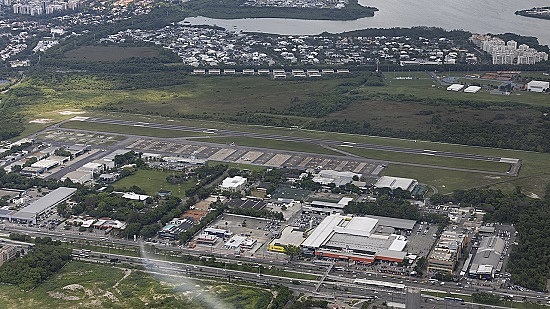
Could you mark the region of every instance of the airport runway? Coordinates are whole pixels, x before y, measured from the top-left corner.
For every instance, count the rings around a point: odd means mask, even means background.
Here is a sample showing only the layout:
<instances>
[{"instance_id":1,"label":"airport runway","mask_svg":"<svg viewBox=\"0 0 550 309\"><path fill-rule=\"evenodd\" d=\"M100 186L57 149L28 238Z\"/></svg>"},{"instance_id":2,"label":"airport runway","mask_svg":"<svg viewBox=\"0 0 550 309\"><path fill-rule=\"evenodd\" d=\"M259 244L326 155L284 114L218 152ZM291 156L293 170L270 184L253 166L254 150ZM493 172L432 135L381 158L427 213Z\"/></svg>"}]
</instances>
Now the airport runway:
<instances>
[{"instance_id":1,"label":"airport runway","mask_svg":"<svg viewBox=\"0 0 550 309\"><path fill-rule=\"evenodd\" d=\"M517 176L521 163L520 159L489 156L485 156L477 154L464 153L441 151L426 149L419 149L393 146L364 143L359 143L321 139L289 136L271 134L235 131L220 129L213 129L179 125L142 122L101 118L85 117L77 117L76 120L89 122L151 128L170 130L195 132L198 133L208 133L214 136L226 136L245 137L276 140L294 142L308 143L328 146L333 147L343 147L385 151L389 151L417 155L422 155L461 159L508 163L511 167L507 174L513 176Z\"/></svg>"}]
</instances>

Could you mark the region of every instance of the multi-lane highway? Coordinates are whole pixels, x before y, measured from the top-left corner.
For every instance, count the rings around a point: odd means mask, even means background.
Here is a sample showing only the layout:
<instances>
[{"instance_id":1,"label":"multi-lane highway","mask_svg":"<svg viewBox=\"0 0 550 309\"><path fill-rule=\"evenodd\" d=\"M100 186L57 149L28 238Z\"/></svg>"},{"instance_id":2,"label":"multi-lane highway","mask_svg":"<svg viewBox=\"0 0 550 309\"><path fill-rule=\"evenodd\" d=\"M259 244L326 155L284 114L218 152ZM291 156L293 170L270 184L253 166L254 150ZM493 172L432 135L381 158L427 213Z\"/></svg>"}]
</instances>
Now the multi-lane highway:
<instances>
[{"instance_id":1,"label":"multi-lane highway","mask_svg":"<svg viewBox=\"0 0 550 309\"><path fill-rule=\"evenodd\" d=\"M411 288L446 293L469 295L478 292L487 292L504 296L514 294L514 299L533 302L547 302L546 295L528 291L511 291L504 289L497 289L481 285L461 287L451 283L444 285L430 285L419 278L388 274L381 274L371 271L357 271L353 273L343 270L331 269L330 264L316 264L304 261L288 263L286 261L270 260L259 257L239 258L218 254L214 254L216 261L235 264L244 263L269 267L276 267L282 270L312 275L318 278L314 280L294 279L288 277L211 267L186 263L166 261L159 257L139 257L119 255L102 252L90 252L87 257L80 256L80 250L74 250L75 258L101 260L107 262L114 258L123 263L137 264L146 266L149 271L159 273L164 272L171 275L210 277L241 280L253 282L260 284L281 284L286 285L297 291L321 297L359 300L374 297L390 302L405 303L406 289ZM41 231L21 226L5 225L3 227L7 233L11 231L28 234L32 236L47 236L63 241L87 241L99 245L108 243L120 246L133 246L139 251L139 242L122 239L111 239L107 241L100 235L84 233L65 233L53 230ZM423 297L422 303L431 308L453 308L462 304L443 299ZM173 253L200 256L205 253L185 248L161 246L154 249L168 255ZM405 289L373 286L360 283L362 279L366 279L392 283L396 286L405 285Z\"/></svg>"}]
</instances>

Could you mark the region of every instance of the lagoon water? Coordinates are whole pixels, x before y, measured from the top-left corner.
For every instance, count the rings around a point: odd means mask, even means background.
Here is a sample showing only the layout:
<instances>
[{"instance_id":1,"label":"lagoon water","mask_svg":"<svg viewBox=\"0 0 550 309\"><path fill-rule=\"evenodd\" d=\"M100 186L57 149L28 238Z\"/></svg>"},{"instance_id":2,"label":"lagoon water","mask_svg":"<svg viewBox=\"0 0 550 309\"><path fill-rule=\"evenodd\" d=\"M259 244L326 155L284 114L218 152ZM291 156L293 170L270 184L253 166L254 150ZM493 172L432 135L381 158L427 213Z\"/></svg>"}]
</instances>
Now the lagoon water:
<instances>
[{"instance_id":1,"label":"lagoon water","mask_svg":"<svg viewBox=\"0 0 550 309\"><path fill-rule=\"evenodd\" d=\"M368 28L382 28L424 26L437 26L448 30L461 29L476 33L501 33L510 32L522 35L537 37L542 44L550 45L550 20L530 18L515 15L514 11L535 7L550 6L550 0L396 0L358 0L361 5L377 7L379 11L374 16L348 21L304 20L272 18L226 19L214 19L203 17L186 18L185 20L194 25L216 25L231 30L293 35L318 34L324 32L337 33Z\"/></svg>"}]
</instances>

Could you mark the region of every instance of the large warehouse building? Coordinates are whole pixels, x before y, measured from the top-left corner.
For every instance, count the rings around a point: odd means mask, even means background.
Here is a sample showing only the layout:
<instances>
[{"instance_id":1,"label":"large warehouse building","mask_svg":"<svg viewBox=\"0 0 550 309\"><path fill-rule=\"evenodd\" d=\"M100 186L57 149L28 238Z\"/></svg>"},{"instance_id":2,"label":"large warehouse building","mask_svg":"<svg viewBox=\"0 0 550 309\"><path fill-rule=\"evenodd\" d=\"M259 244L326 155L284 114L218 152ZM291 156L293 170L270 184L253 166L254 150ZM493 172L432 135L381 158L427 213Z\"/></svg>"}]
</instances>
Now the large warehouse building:
<instances>
[{"instance_id":1,"label":"large warehouse building","mask_svg":"<svg viewBox=\"0 0 550 309\"><path fill-rule=\"evenodd\" d=\"M489 280L493 279L496 271L498 271L501 264L501 257L505 247L505 243L503 239L496 236L492 236L488 237L483 237L481 241L480 245L472 262L468 273L470 277L481 279Z\"/></svg>"},{"instance_id":2,"label":"large warehouse building","mask_svg":"<svg viewBox=\"0 0 550 309\"><path fill-rule=\"evenodd\" d=\"M381 176L378 180L374 185L375 188L388 188L394 190L398 188L403 190L412 191L418 183L418 181L414 179L396 177L386 176Z\"/></svg>"},{"instance_id":3,"label":"large warehouse building","mask_svg":"<svg viewBox=\"0 0 550 309\"><path fill-rule=\"evenodd\" d=\"M355 217L336 214L326 217L304 242L301 246L305 254L314 255L320 258L327 258L342 259L356 262L369 264L379 260L398 262L402 262L406 255L403 250L407 243L406 237L396 234L396 230L412 230L415 224L415 220L410 220L371 216L367 217Z\"/></svg>"},{"instance_id":4,"label":"large warehouse building","mask_svg":"<svg viewBox=\"0 0 550 309\"><path fill-rule=\"evenodd\" d=\"M31 223L35 224L40 216L47 212L66 200L74 194L78 189L65 187L60 187L51 192L45 196L37 200L29 205L14 213L9 216L11 222Z\"/></svg>"}]
</instances>

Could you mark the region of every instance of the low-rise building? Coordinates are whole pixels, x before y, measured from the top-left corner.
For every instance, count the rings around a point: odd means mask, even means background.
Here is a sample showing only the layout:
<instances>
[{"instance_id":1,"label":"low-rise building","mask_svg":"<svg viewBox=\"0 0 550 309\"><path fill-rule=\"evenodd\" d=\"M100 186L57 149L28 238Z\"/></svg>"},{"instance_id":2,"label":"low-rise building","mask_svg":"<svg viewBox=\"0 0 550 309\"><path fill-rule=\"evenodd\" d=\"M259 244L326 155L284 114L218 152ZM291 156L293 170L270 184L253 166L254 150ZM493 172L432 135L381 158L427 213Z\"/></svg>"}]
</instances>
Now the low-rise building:
<instances>
[{"instance_id":1,"label":"low-rise building","mask_svg":"<svg viewBox=\"0 0 550 309\"><path fill-rule=\"evenodd\" d=\"M393 190L398 189L398 188L402 190L411 191L415 188L418 183L418 181L414 179L386 176L382 176L374 185L375 188L387 188Z\"/></svg>"},{"instance_id":2,"label":"low-rise building","mask_svg":"<svg viewBox=\"0 0 550 309\"><path fill-rule=\"evenodd\" d=\"M451 273L453 272L457 262L461 255L461 250L467 243L467 235L446 229L441 235L428 257L428 271L433 272L444 272Z\"/></svg>"},{"instance_id":3,"label":"low-rise building","mask_svg":"<svg viewBox=\"0 0 550 309\"><path fill-rule=\"evenodd\" d=\"M402 262L407 253L403 251L407 243L406 238L394 232L397 230L412 230L416 221L395 218L370 216L358 217L346 216L338 214L334 214L326 217L313 231L301 245L304 254L309 255L313 255L319 258L342 259L360 263L369 264L379 260L398 262Z\"/></svg>"},{"instance_id":4,"label":"low-rise building","mask_svg":"<svg viewBox=\"0 0 550 309\"><path fill-rule=\"evenodd\" d=\"M222 181L222 182L219 187L223 191L236 192L240 191L244 189L247 182L247 179L243 177L239 176L235 176L233 177L228 177Z\"/></svg>"},{"instance_id":5,"label":"low-rise building","mask_svg":"<svg viewBox=\"0 0 550 309\"><path fill-rule=\"evenodd\" d=\"M495 277L495 273L499 270L499 265L503 256L505 246L505 242L503 239L496 236L491 236L489 237L483 237L468 271L468 275L473 278L491 280Z\"/></svg>"},{"instance_id":6,"label":"low-rise building","mask_svg":"<svg viewBox=\"0 0 550 309\"><path fill-rule=\"evenodd\" d=\"M175 218L165 225L158 233L158 237L168 239L175 240L179 239L180 234L186 231L190 228L196 223L190 219L186 219Z\"/></svg>"},{"instance_id":7,"label":"low-rise building","mask_svg":"<svg viewBox=\"0 0 550 309\"><path fill-rule=\"evenodd\" d=\"M19 247L14 245L6 244L7 245L2 245L0 248L0 266L4 264L6 262L12 259L16 256L19 251Z\"/></svg>"},{"instance_id":8,"label":"low-rise building","mask_svg":"<svg viewBox=\"0 0 550 309\"><path fill-rule=\"evenodd\" d=\"M285 247L289 245L300 246L305 239L305 235L304 231L296 227L292 226L286 226L282 231L280 236L272 241L269 245L269 250L284 253L285 251Z\"/></svg>"},{"instance_id":9,"label":"low-rise building","mask_svg":"<svg viewBox=\"0 0 550 309\"><path fill-rule=\"evenodd\" d=\"M343 172L331 170L321 170L318 174L313 177L313 181L324 185L328 185L334 183L337 187L343 185L350 183L354 180L354 176L358 180L362 175L357 173L349 172Z\"/></svg>"},{"instance_id":10,"label":"low-rise building","mask_svg":"<svg viewBox=\"0 0 550 309\"><path fill-rule=\"evenodd\" d=\"M546 81L538 81L534 80L527 83L527 90L533 92L537 92L541 93L547 91L550 87L550 82Z\"/></svg>"},{"instance_id":11,"label":"low-rise building","mask_svg":"<svg viewBox=\"0 0 550 309\"><path fill-rule=\"evenodd\" d=\"M20 210L10 215L10 221L14 222L31 223L35 224L40 217L44 214L50 210L54 208L59 204L65 201L71 197L77 190L76 188L60 187L34 202Z\"/></svg>"}]
</instances>

